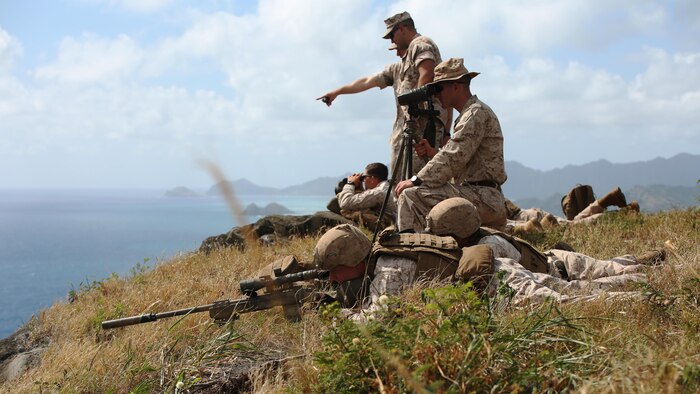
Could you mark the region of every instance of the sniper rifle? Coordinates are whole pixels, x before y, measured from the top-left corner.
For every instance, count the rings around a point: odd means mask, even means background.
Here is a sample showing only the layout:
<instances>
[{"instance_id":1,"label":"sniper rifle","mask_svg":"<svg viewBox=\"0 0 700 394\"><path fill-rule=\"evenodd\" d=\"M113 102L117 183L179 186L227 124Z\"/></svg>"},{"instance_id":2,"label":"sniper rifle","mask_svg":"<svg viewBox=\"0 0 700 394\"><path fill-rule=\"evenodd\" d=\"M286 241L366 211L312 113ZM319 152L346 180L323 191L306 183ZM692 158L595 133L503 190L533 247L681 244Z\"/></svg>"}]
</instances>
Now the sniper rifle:
<instances>
[{"instance_id":1,"label":"sniper rifle","mask_svg":"<svg viewBox=\"0 0 700 394\"><path fill-rule=\"evenodd\" d=\"M307 302L325 303L334 301L333 298L312 288L299 285L296 283L317 279L327 279L329 275L328 271L322 270L310 270L284 275L277 275L280 271L276 270L275 277L265 276L240 281L240 290L246 297L233 300L221 300L205 305L159 313L153 313L111 320L103 321L101 325L103 329L109 329L150 322L165 318L188 315L194 313L209 312L210 317L218 323L224 323L236 319L238 314L268 309L278 306L282 306L285 318L291 321L298 321L300 317L300 306ZM258 290L264 290L263 294L258 294Z\"/></svg>"}]
</instances>

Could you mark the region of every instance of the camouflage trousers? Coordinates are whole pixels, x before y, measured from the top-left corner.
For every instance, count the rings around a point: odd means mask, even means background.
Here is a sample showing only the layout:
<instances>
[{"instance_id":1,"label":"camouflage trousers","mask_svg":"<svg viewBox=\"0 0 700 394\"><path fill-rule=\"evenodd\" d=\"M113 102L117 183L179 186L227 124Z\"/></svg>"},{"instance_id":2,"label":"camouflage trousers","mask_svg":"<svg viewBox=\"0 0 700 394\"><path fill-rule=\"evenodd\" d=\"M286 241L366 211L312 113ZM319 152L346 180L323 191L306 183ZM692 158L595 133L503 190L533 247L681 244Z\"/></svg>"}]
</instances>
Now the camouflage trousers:
<instances>
[{"instance_id":1,"label":"camouflage trousers","mask_svg":"<svg viewBox=\"0 0 700 394\"><path fill-rule=\"evenodd\" d=\"M600 207L595 201L580 213L572 220L557 216L538 208L521 209L517 214L508 219L506 227L506 232L510 233L513 227L524 224L529 220L533 219L542 224L550 217L561 225L586 223L591 224L598 220L602 215L605 210L599 210Z\"/></svg>"},{"instance_id":2,"label":"camouflage trousers","mask_svg":"<svg viewBox=\"0 0 700 394\"><path fill-rule=\"evenodd\" d=\"M629 274L635 274L643 272L646 266L638 264L636 258L631 255L626 255L615 257L610 260L598 260L592 257L579 253L555 249L545 252L550 266L550 273L555 274L559 271L552 268L558 265L563 266L567 274L569 280L596 280L602 278L611 277Z\"/></svg>"},{"instance_id":3,"label":"camouflage trousers","mask_svg":"<svg viewBox=\"0 0 700 394\"><path fill-rule=\"evenodd\" d=\"M539 208L530 208L528 209L522 209L515 215L508 219L517 222L526 222L530 220L534 219L539 222L542 222L544 218L550 216L554 217L558 221L566 221L562 218L558 218L550 213Z\"/></svg>"},{"instance_id":4,"label":"camouflage trousers","mask_svg":"<svg viewBox=\"0 0 700 394\"><path fill-rule=\"evenodd\" d=\"M379 301L382 295L393 296L399 295L405 287L409 286L414 283L417 266L416 261L406 257L387 255L380 255L377 260L374 272L374 278L370 285L370 295L369 300L365 300L362 310L357 311L346 309L341 310L341 314L354 321L361 323L365 323L374 313L388 307Z\"/></svg>"},{"instance_id":5,"label":"camouflage trousers","mask_svg":"<svg viewBox=\"0 0 700 394\"><path fill-rule=\"evenodd\" d=\"M550 267L550 274L531 272L514 260L507 258L496 258L495 263L495 272L504 272L503 281L513 292L512 300L515 304L528 303L538 303L550 298L560 302L588 298L592 296L608 295L609 292L620 289L629 283L646 281L646 275L640 272L644 267L637 264L633 256L622 256L606 261L602 261L577 253L558 250L553 250L546 253ZM637 296L637 292L620 292L615 296ZM490 285L490 291L495 292L498 283L495 279ZM563 278L559 268L563 266L569 280Z\"/></svg>"},{"instance_id":6,"label":"camouflage trousers","mask_svg":"<svg viewBox=\"0 0 700 394\"><path fill-rule=\"evenodd\" d=\"M434 206L444 200L454 197L463 197L475 205L480 216L482 225L491 228L503 231L507 222L505 200L501 192L495 188L469 185L455 185L450 182L442 186L431 188L423 186L414 187L403 190L398 200L398 213L397 222L399 230L412 229L416 231L423 231L426 226L425 217Z\"/></svg>"},{"instance_id":7,"label":"camouflage trousers","mask_svg":"<svg viewBox=\"0 0 700 394\"><path fill-rule=\"evenodd\" d=\"M594 215L601 214L605 211L605 208L600 205L597 200L590 204L574 217L574 221L583 219L588 218Z\"/></svg>"},{"instance_id":8,"label":"camouflage trousers","mask_svg":"<svg viewBox=\"0 0 700 394\"><path fill-rule=\"evenodd\" d=\"M382 295L396 295L400 294L403 288L414 283L417 265L415 260L404 257L388 255L382 255L377 260L374 274L374 278L370 285L370 296L372 305L376 305L378 298Z\"/></svg>"}]
</instances>

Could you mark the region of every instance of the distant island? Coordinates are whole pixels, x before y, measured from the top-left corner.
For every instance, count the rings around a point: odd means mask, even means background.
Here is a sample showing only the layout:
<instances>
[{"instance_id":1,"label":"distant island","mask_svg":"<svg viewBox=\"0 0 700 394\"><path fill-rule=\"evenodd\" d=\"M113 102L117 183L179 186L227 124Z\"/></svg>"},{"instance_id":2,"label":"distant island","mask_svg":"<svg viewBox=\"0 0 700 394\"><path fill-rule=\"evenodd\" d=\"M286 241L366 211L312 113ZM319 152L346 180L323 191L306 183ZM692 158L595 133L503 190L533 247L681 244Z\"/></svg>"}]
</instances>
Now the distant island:
<instances>
[{"instance_id":1,"label":"distant island","mask_svg":"<svg viewBox=\"0 0 700 394\"><path fill-rule=\"evenodd\" d=\"M643 211L652 212L697 206L700 199L700 188L697 182L700 176L697 171L700 166L700 155L695 154L682 153L669 158L656 158L652 160L628 163L614 163L604 160L600 160L581 165L569 165L562 168L544 171L532 169L514 161L505 161L508 180L503 186L504 195L522 208L537 207L556 213L561 212L560 203L561 197L577 184L588 184L592 186L596 195L603 195L615 187L621 187L628 200L637 200ZM210 187L206 194L210 196L219 196L224 182L237 195L262 196L333 196L333 191L339 180L349 174L332 177L321 177L296 185L280 188L258 185L244 178L232 181L222 181Z\"/></svg>"},{"instance_id":2,"label":"distant island","mask_svg":"<svg viewBox=\"0 0 700 394\"><path fill-rule=\"evenodd\" d=\"M255 204L256 203L251 203L244 209L243 213L249 216L260 216L275 215L290 214L294 212L284 206L280 204L276 203L271 203L266 206L262 208Z\"/></svg>"},{"instance_id":3,"label":"distant island","mask_svg":"<svg viewBox=\"0 0 700 394\"><path fill-rule=\"evenodd\" d=\"M192 190L188 188L183 186L179 186L169 190L165 192L165 196L168 197L201 197L201 195Z\"/></svg>"}]
</instances>

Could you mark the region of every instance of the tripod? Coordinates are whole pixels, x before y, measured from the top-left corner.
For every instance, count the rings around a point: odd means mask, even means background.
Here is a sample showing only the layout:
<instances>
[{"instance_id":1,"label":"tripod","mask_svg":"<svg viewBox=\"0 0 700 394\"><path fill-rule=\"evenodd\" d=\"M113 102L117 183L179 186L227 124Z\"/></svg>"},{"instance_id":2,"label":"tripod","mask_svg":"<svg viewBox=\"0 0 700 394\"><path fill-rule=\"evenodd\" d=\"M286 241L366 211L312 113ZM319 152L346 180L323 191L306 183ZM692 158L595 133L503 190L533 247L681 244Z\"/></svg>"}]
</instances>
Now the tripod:
<instances>
[{"instance_id":1,"label":"tripod","mask_svg":"<svg viewBox=\"0 0 700 394\"><path fill-rule=\"evenodd\" d=\"M387 191L379 213L372 240L372 246L376 240L380 228L380 224L385 212L390 196L396 183L399 167L401 167L401 180L410 179L413 175L413 146L414 142L418 142L420 137L416 135L417 123L416 117L427 116L428 122L423 134L433 148L436 146L436 134L435 117L439 116L440 112L435 110L430 96L427 102L428 109L420 109L416 103L409 105L408 112L409 117L405 124L403 132L402 144L389 181L389 187Z\"/></svg>"},{"instance_id":2,"label":"tripod","mask_svg":"<svg viewBox=\"0 0 700 394\"><path fill-rule=\"evenodd\" d=\"M371 255L371 249L376 241L384 214L385 214L389 199L399 176L401 176L401 180L408 179L413 176L413 144L419 140L420 136L416 135L417 123L414 117L422 115L430 115L424 135L430 137L428 134L432 131L432 140L431 147L435 142L435 133L434 116L439 115L439 111L435 111L432 107L432 103L429 103L429 109L425 110L420 109L416 106L409 106L409 117L405 124L402 140L401 147L389 181L389 186L386 192L378 217L373 234L370 249L367 255L367 259L365 263L365 270L361 286L357 300L364 300L368 295L370 287L368 271L370 267ZM361 305L365 301L360 301Z\"/></svg>"}]
</instances>

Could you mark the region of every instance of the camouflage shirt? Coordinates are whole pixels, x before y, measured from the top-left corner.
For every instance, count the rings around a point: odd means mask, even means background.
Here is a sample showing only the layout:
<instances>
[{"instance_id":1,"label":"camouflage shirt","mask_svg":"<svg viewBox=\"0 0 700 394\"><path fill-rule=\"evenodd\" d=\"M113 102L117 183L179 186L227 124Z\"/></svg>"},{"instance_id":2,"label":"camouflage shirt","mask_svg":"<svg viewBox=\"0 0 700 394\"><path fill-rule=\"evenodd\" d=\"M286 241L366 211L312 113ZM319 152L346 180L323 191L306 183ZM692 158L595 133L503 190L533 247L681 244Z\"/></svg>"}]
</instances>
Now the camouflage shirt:
<instances>
[{"instance_id":1,"label":"camouflage shirt","mask_svg":"<svg viewBox=\"0 0 700 394\"><path fill-rule=\"evenodd\" d=\"M436 65L442 62L440 52L436 44L430 38L417 34L408 46L406 53L402 59L401 63L400 78L400 85L397 94L403 94L414 88L418 87L419 75L418 65L425 60L432 60ZM433 100L434 109L440 111L439 119L443 125L436 125L439 130L449 129L449 125L447 124L448 114L448 110L443 108L437 100ZM421 135L427 123L427 120L423 117L420 117L418 124ZM404 119L408 119L408 106L401 107ZM393 136L400 136L403 130L403 123L400 129L394 129Z\"/></svg>"},{"instance_id":2,"label":"camouflage shirt","mask_svg":"<svg viewBox=\"0 0 700 394\"><path fill-rule=\"evenodd\" d=\"M447 143L426 165L418 174L424 185L430 187L440 186L454 179L455 184L461 184L465 182L494 181L500 185L504 183L507 178L504 167L503 148L503 136L499 122L494 112L474 94L467 102L455 123L453 136Z\"/></svg>"},{"instance_id":3,"label":"camouflage shirt","mask_svg":"<svg viewBox=\"0 0 700 394\"><path fill-rule=\"evenodd\" d=\"M400 61L386 66L384 70L372 76L372 80L377 82L380 89L383 89L391 85L394 91L396 110L396 115L391 135L389 140L391 144L395 140L396 136L400 137L404 126L404 113L400 106L396 97L398 93L400 85L400 76L402 63Z\"/></svg>"},{"instance_id":4,"label":"camouflage shirt","mask_svg":"<svg viewBox=\"0 0 700 394\"><path fill-rule=\"evenodd\" d=\"M347 211L357 211L365 209L371 209L379 212L384 201L389 185L389 181L383 181L375 188L358 193L355 193L355 186L350 184L344 186L341 192L337 196L340 208ZM393 193L391 193L387 204L386 211L387 217L395 218L397 210L396 203Z\"/></svg>"}]
</instances>

